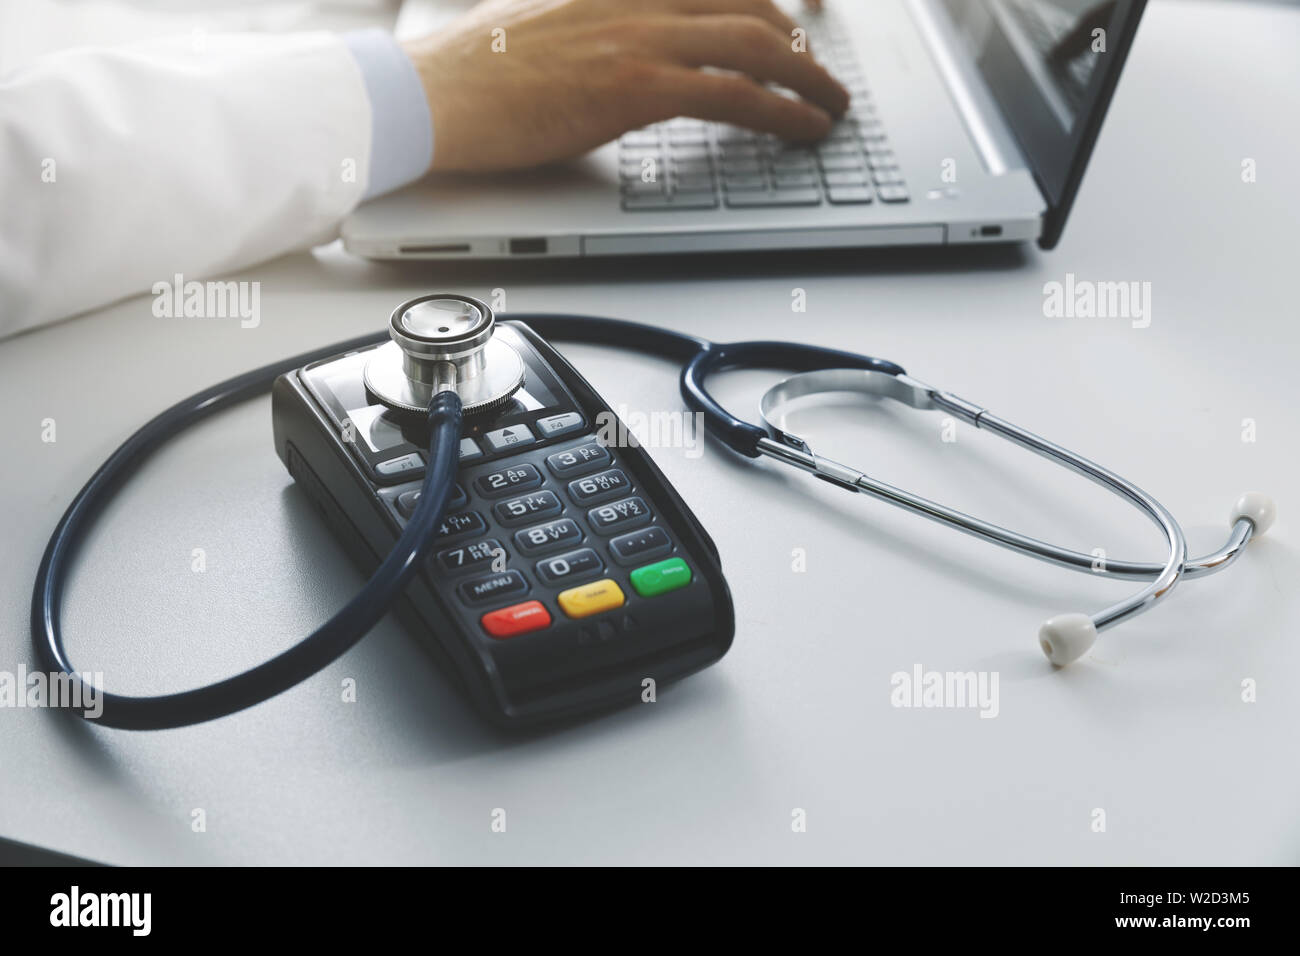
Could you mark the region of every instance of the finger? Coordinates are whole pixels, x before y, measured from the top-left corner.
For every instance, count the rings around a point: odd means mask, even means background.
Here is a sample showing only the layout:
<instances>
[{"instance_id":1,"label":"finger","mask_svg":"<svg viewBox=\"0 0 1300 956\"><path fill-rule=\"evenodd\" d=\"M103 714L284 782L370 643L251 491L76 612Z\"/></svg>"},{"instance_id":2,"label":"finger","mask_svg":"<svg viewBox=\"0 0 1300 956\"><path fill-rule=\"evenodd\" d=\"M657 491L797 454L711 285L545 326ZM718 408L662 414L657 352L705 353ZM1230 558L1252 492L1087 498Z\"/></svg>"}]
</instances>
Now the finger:
<instances>
[{"instance_id":1,"label":"finger","mask_svg":"<svg viewBox=\"0 0 1300 956\"><path fill-rule=\"evenodd\" d=\"M664 117L682 115L704 120L727 123L777 135L783 139L798 142L814 141L826 137L834 121L826 111L808 102L779 95L743 75L710 73L683 67L667 67L658 73L652 87L659 111Z\"/></svg>"},{"instance_id":2,"label":"finger","mask_svg":"<svg viewBox=\"0 0 1300 956\"><path fill-rule=\"evenodd\" d=\"M764 20L780 31L787 38L791 38L793 33L798 27L795 21L769 0L668 0L667 8L683 13L697 15L710 15L727 14L751 16Z\"/></svg>"},{"instance_id":3,"label":"finger","mask_svg":"<svg viewBox=\"0 0 1300 956\"><path fill-rule=\"evenodd\" d=\"M668 18L652 21L650 43L681 64L694 67L716 67L743 72L760 81L773 82L790 89L835 116L842 115L849 106L849 92L806 51L797 52L783 36L766 22L755 17L735 15Z\"/></svg>"}]
</instances>

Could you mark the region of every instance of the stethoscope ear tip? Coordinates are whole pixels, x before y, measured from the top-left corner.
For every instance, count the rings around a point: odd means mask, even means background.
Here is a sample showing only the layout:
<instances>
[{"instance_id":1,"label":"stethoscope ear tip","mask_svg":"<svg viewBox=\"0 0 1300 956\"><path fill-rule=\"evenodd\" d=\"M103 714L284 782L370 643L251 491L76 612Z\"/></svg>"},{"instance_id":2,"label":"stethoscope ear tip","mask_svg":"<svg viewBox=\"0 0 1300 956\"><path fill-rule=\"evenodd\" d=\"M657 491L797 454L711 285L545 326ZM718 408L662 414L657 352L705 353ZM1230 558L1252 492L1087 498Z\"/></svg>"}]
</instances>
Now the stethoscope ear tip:
<instances>
[{"instance_id":1,"label":"stethoscope ear tip","mask_svg":"<svg viewBox=\"0 0 1300 956\"><path fill-rule=\"evenodd\" d=\"M1237 499L1230 516L1230 525L1244 518L1252 523L1254 536L1262 535L1270 528L1276 517L1276 505L1272 498L1260 492L1248 492Z\"/></svg>"},{"instance_id":2,"label":"stethoscope ear tip","mask_svg":"<svg viewBox=\"0 0 1300 956\"><path fill-rule=\"evenodd\" d=\"M1080 613L1068 613L1055 616L1044 622L1039 631L1039 645L1049 660L1057 668L1067 666L1085 654L1097 640L1097 630L1093 617ZM1259 492L1250 492L1238 497L1230 514L1230 523L1235 527L1240 520L1250 522L1252 538L1264 534L1272 525L1276 517L1276 506L1272 498Z\"/></svg>"},{"instance_id":3,"label":"stethoscope ear tip","mask_svg":"<svg viewBox=\"0 0 1300 956\"><path fill-rule=\"evenodd\" d=\"M1044 622L1039 631L1039 644L1051 663L1057 667L1064 667L1076 660L1088 651L1096 640L1097 630L1091 617L1081 613L1068 613L1055 616Z\"/></svg>"}]
</instances>

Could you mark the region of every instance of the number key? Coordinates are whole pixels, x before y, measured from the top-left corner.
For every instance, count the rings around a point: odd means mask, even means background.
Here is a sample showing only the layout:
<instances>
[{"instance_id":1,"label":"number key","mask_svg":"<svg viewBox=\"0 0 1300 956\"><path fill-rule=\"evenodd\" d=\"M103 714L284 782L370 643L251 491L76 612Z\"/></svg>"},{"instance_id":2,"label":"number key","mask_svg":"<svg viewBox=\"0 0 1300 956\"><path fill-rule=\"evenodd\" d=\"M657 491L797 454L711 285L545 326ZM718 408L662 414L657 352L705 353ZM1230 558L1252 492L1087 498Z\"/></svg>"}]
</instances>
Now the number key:
<instances>
[{"instance_id":1,"label":"number key","mask_svg":"<svg viewBox=\"0 0 1300 956\"><path fill-rule=\"evenodd\" d=\"M498 540L489 538L467 543L457 547L449 548L438 553L436 559L440 567L445 571L453 574L471 570L480 569L489 564L493 564L493 570L505 570L507 555Z\"/></svg>"},{"instance_id":2,"label":"number key","mask_svg":"<svg viewBox=\"0 0 1300 956\"><path fill-rule=\"evenodd\" d=\"M610 534L637 527L650 521L651 513L644 500L639 497L630 497L593 508L588 513L587 518L594 530L601 534Z\"/></svg>"},{"instance_id":3,"label":"number key","mask_svg":"<svg viewBox=\"0 0 1300 956\"><path fill-rule=\"evenodd\" d=\"M514 534L514 543L521 553L528 555L534 555L582 540L582 533L576 522L569 518L562 518L550 522L521 530Z\"/></svg>"},{"instance_id":4,"label":"number key","mask_svg":"<svg viewBox=\"0 0 1300 956\"><path fill-rule=\"evenodd\" d=\"M602 466L610 461L610 453L605 447L595 442L591 442L549 455L546 460L548 468L557 476L561 477L579 474Z\"/></svg>"},{"instance_id":5,"label":"number key","mask_svg":"<svg viewBox=\"0 0 1300 956\"><path fill-rule=\"evenodd\" d=\"M580 504L593 503L597 501L625 494L630 488L630 482L625 474L619 469L610 469L570 482L568 487L569 495Z\"/></svg>"},{"instance_id":6,"label":"number key","mask_svg":"<svg viewBox=\"0 0 1300 956\"><path fill-rule=\"evenodd\" d=\"M537 572L542 579L551 584L577 579L599 573L604 569L603 563L595 551L589 548L584 548L579 550L544 559L538 562L536 566Z\"/></svg>"},{"instance_id":7,"label":"number key","mask_svg":"<svg viewBox=\"0 0 1300 956\"><path fill-rule=\"evenodd\" d=\"M444 539L452 539L486 531L486 524L479 513L471 511L446 514L438 531L438 537Z\"/></svg>"},{"instance_id":8,"label":"number key","mask_svg":"<svg viewBox=\"0 0 1300 956\"><path fill-rule=\"evenodd\" d=\"M532 464L522 464L505 468L480 476L474 480L474 488L483 497L494 498L518 490L523 490L536 487L542 483L542 475Z\"/></svg>"},{"instance_id":9,"label":"number key","mask_svg":"<svg viewBox=\"0 0 1300 956\"><path fill-rule=\"evenodd\" d=\"M505 525L515 525L559 513L562 509L562 504L552 491L541 491L499 502L493 508L498 521Z\"/></svg>"}]
</instances>

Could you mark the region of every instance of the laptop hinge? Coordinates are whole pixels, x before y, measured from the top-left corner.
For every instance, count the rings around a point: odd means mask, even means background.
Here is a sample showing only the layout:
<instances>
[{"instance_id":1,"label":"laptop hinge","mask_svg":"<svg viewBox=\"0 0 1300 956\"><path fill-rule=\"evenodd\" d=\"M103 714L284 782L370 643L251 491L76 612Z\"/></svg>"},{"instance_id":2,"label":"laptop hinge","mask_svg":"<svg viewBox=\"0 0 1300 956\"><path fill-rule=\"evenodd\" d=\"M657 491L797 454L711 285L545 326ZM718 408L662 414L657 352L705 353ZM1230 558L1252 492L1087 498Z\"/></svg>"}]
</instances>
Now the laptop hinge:
<instances>
[{"instance_id":1,"label":"laptop hinge","mask_svg":"<svg viewBox=\"0 0 1300 956\"><path fill-rule=\"evenodd\" d=\"M1012 132L1003 119L995 100L963 45L946 13L935 0L907 0L906 5L922 37L974 147L989 175L999 176L1028 166Z\"/></svg>"}]
</instances>

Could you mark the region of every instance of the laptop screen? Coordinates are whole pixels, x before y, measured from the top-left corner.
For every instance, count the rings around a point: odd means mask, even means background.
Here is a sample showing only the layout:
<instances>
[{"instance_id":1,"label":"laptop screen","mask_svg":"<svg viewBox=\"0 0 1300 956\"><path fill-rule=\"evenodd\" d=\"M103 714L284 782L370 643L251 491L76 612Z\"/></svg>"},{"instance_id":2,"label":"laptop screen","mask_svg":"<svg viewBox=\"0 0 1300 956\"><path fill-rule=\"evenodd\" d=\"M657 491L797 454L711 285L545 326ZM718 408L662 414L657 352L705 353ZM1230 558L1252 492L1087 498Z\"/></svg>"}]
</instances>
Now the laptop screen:
<instances>
[{"instance_id":1,"label":"laptop screen","mask_svg":"<svg viewBox=\"0 0 1300 956\"><path fill-rule=\"evenodd\" d=\"M1050 249L1057 240L1078 187L1146 0L941 0L1017 140L1048 203L1040 245Z\"/></svg>"}]
</instances>

